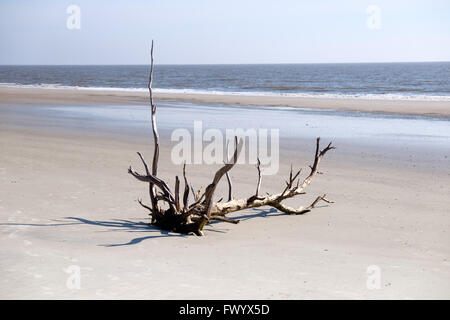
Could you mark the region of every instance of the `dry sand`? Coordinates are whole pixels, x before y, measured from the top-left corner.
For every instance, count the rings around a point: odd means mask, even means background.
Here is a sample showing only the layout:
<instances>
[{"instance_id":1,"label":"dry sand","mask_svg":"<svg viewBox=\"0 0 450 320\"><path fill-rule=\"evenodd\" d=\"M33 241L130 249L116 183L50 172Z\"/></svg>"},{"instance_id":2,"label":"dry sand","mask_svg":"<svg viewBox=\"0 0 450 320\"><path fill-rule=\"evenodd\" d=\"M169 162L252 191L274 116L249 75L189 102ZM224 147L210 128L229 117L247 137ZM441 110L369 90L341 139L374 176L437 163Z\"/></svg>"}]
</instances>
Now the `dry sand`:
<instances>
[{"instance_id":1,"label":"dry sand","mask_svg":"<svg viewBox=\"0 0 450 320\"><path fill-rule=\"evenodd\" d=\"M390 113L398 114L425 115L444 117L450 117L450 101L423 101L389 100L340 99L316 98L257 96L231 95L202 94L180 93L156 93L155 98L162 101L178 101L200 103L229 104L252 106L282 106L317 109L327 109L353 111ZM82 104L97 103L120 104L148 104L148 93L144 92L121 91L107 90L109 91L77 89L79 90L67 89L13 88L0 88L1 101L5 103L11 102L27 104L31 103L60 104L74 103L78 105Z\"/></svg>"},{"instance_id":2,"label":"dry sand","mask_svg":"<svg viewBox=\"0 0 450 320\"><path fill-rule=\"evenodd\" d=\"M146 213L135 201L139 197L146 199L146 187L126 174L126 168L131 164L136 168L141 168L135 152L142 151L149 159L151 154L150 136L140 137L125 134L104 132L101 128L82 131L76 129L70 121L38 118L30 114L12 112L4 106L11 106L13 89L2 89L0 109L0 254L0 298L56 299L60 298L211 299L310 299L366 299L450 298L449 221L450 194L448 152L429 157L414 149L395 150L341 145L322 162L321 170L325 173L316 178L306 196L296 198L292 205L310 201L315 195L325 192L335 203L302 216L287 216L266 208L235 213L243 220L238 225L214 224L207 227L205 237L183 236L148 227ZM283 156L279 176L264 177L262 191L274 192L281 189L291 161L305 167L311 162L314 141L300 141L281 151ZM256 175L254 166L244 165L232 170L236 198L254 191ZM159 174L172 182L181 169L172 165L169 158L170 142L163 137ZM194 185L206 185L214 173L215 166L189 166L188 175ZM28 89L16 102L32 104L24 96L36 95L48 104L62 101L67 104L75 95L45 100L44 95L53 95L55 91L40 92ZM367 268L374 265L381 270L381 288L372 290L367 289ZM71 265L81 269L81 289L69 289L66 284L70 276ZM94 99L82 93L80 101Z\"/></svg>"}]
</instances>

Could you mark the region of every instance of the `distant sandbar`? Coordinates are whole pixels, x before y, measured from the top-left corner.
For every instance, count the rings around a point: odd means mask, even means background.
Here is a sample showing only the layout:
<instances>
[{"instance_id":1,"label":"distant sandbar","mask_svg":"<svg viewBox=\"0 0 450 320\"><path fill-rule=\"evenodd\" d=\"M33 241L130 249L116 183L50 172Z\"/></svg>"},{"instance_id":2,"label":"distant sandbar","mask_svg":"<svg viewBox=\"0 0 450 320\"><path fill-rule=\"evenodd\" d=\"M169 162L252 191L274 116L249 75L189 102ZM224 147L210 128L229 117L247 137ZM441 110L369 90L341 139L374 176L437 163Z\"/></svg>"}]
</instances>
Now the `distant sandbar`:
<instances>
[{"instance_id":1,"label":"distant sandbar","mask_svg":"<svg viewBox=\"0 0 450 320\"><path fill-rule=\"evenodd\" d=\"M323 109L400 114L445 117L450 117L450 101L381 100L324 98L311 98L286 96L279 96L224 95L212 94L184 93L158 93L154 94L157 100L215 104L231 104L251 106L281 106L316 109ZM0 88L0 103L9 103L32 104L40 103L45 104L96 104L100 103L117 104L148 104L148 94L143 92L79 89L55 89L33 88Z\"/></svg>"}]
</instances>

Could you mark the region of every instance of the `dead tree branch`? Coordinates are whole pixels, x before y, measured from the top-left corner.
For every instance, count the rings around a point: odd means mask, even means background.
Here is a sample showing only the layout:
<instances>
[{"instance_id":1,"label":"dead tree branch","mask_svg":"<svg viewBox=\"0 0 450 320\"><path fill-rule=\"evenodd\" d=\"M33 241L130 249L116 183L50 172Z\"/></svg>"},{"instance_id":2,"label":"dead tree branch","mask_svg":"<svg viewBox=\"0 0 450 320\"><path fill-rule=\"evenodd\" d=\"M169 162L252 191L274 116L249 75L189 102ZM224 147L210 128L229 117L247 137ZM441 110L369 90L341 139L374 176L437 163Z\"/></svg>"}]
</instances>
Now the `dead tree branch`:
<instances>
[{"instance_id":1,"label":"dead tree branch","mask_svg":"<svg viewBox=\"0 0 450 320\"><path fill-rule=\"evenodd\" d=\"M288 214L300 215L309 212L320 202L334 203L327 199L325 194L317 197L310 205L293 208L281 203L286 199L305 194L305 189L319 172L317 167L327 152L336 148L330 143L324 148L320 150L320 138L316 138L316 145L313 163L310 167L311 171L305 179L300 183L301 168L294 173L292 166L285 186L280 193L260 195L262 176L261 163L259 157L256 166L258 176L255 194L247 198L233 199L232 194L232 185L229 173L236 163L244 142L235 138L233 155L231 160L224 164L215 174L212 180L203 193L199 190L195 193L192 186L188 182L186 175L186 164L183 165L184 190L181 205L180 196L180 178L175 177L174 194L165 181L157 176L159 155L159 136L156 123L156 106L153 101L152 85L154 64L153 63L153 40L150 54L151 60L148 88L149 92L149 101L151 109L151 120L154 144L153 159L151 171L140 152L138 155L145 169L145 174L139 174L130 167L127 172L138 180L149 184L149 191L151 206L144 205L139 198L138 203L150 212L152 224L166 230L182 233L193 233L197 235L202 235L205 224L214 221L218 221L236 224L240 221L225 217L228 213L251 208L270 206ZM214 197L216 189L223 176L226 176L228 184L228 198L227 202L221 202L222 198L214 203ZM166 203L169 208L165 209L157 203L161 201ZM190 190L194 199L193 203L189 204Z\"/></svg>"}]
</instances>

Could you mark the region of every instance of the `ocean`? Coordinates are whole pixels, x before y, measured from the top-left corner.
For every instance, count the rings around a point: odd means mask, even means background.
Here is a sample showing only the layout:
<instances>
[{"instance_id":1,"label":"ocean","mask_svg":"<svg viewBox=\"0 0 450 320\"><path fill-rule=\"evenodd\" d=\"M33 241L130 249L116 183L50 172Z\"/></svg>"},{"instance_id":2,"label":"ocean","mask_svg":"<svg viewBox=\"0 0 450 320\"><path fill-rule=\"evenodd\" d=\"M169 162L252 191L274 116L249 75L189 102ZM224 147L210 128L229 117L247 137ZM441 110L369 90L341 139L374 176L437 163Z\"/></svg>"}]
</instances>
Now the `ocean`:
<instances>
[{"instance_id":1,"label":"ocean","mask_svg":"<svg viewBox=\"0 0 450 320\"><path fill-rule=\"evenodd\" d=\"M158 92L179 92L242 95L258 95L339 98L437 101L450 101L450 62L427 62L425 63L351 63L329 64L290 64L238 65L155 65L153 88ZM0 87L80 88L143 91L147 89L149 65L90 65L88 66L0 66Z\"/></svg>"}]
</instances>

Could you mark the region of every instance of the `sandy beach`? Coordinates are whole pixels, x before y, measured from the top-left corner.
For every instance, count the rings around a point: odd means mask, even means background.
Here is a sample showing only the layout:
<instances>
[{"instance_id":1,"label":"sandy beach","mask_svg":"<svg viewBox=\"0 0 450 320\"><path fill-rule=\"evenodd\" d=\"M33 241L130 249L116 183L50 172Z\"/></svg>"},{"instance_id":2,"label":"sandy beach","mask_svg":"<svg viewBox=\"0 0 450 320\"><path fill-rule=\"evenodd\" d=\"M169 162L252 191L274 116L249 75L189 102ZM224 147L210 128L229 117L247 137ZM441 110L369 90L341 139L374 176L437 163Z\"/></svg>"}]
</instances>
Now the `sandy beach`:
<instances>
[{"instance_id":1,"label":"sandy beach","mask_svg":"<svg viewBox=\"0 0 450 320\"><path fill-rule=\"evenodd\" d=\"M208 104L230 104L252 106L271 106L305 108L327 110L336 110L415 115L424 115L450 118L450 102L446 101L384 100L344 99L312 98L292 97L260 96L205 94L181 93L167 93L155 92L155 98L161 101L177 101ZM121 91L115 90L63 89L21 88L12 88L0 87L0 95L4 103L10 102L27 104L31 103L56 104L72 103L81 104L99 103L118 104L137 104L142 105L148 103L148 92Z\"/></svg>"},{"instance_id":2,"label":"sandy beach","mask_svg":"<svg viewBox=\"0 0 450 320\"><path fill-rule=\"evenodd\" d=\"M369 133L356 137L336 130L336 138L324 130L311 128L312 134L321 133L324 140L332 139L337 147L321 164L322 175L317 176L306 195L288 201L293 206L308 203L318 194L325 193L336 203L322 206L303 216L288 216L269 208L237 212L231 216L242 220L238 225L214 223L205 227L205 237L187 236L165 232L150 226L147 214L136 202L137 197L147 200L147 188L125 172L129 165L141 169L136 152L141 151L147 158L151 157L152 144L150 128L144 116L146 95L132 93L0 88L0 95L0 261L0 298L7 299L312 299L450 299L449 224L450 166L449 162L447 120L424 120L423 126L444 128L434 136L421 134L381 138ZM176 174L181 174L181 167L173 165L170 159L170 120L180 115L180 110L164 102L182 99L186 102L203 102L306 106L310 108L340 109L415 114L421 112L420 102L378 102L346 104L342 101L278 101L264 98L264 102L238 97L227 98L188 96L179 97L158 95L162 144L159 174L173 185ZM308 136L285 137L280 149L280 167L278 175L263 177L262 191L271 193L282 190L291 164L306 169L313 157L314 139ZM255 186L257 175L253 165L237 165L231 172L236 197L248 195ZM187 175L195 186L206 186L218 166L190 165ZM427 113L448 117L450 112L447 104L427 102ZM380 288L371 289L367 282L374 265L380 272ZM67 284L75 267L80 271L81 287L72 289ZM87 109L102 108L99 116L65 108L75 105ZM103 116L118 110L130 116L128 120ZM404 127L419 125L419 120L374 119L379 121L409 121ZM342 127L347 115L329 122ZM191 117L202 117L201 109L193 109ZM224 194L227 185L222 181L217 194ZM311 114L310 127L320 115ZM222 116L232 122L233 118L221 110ZM142 125L132 126L134 119L141 121ZM276 110L269 110L275 119L278 114ZM309 115L297 113L298 120Z\"/></svg>"}]
</instances>

